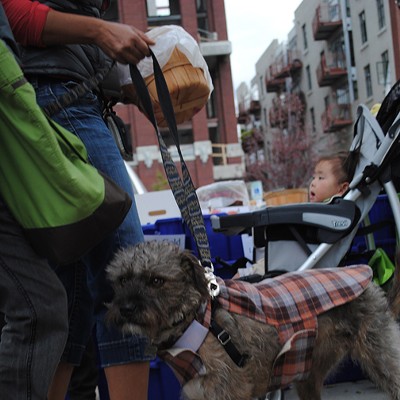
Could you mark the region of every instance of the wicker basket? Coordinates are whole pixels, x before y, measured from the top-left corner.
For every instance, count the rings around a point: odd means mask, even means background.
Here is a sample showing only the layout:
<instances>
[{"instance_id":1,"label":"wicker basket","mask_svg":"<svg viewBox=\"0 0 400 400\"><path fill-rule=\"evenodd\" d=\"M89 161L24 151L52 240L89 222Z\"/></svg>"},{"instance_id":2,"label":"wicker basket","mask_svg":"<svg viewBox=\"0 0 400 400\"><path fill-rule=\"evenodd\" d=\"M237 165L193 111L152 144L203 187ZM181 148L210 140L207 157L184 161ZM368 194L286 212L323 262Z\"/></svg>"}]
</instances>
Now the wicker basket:
<instances>
[{"instance_id":1,"label":"wicker basket","mask_svg":"<svg viewBox=\"0 0 400 400\"><path fill-rule=\"evenodd\" d=\"M208 101L210 90L202 69L193 67L189 60L182 52L175 48L171 55L170 59L162 69L170 94L175 113L175 116L177 124L190 120ZM155 116L158 124L161 128L167 126L158 99L154 75L149 75L145 80L153 105Z\"/></svg>"},{"instance_id":2,"label":"wicker basket","mask_svg":"<svg viewBox=\"0 0 400 400\"><path fill-rule=\"evenodd\" d=\"M268 192L264 194L264 200L267 206L274 206L287 204L307 202L308 200L308 189L304 188L299 188L295 189L288 189Z\"/></svg>"}]
</instances>

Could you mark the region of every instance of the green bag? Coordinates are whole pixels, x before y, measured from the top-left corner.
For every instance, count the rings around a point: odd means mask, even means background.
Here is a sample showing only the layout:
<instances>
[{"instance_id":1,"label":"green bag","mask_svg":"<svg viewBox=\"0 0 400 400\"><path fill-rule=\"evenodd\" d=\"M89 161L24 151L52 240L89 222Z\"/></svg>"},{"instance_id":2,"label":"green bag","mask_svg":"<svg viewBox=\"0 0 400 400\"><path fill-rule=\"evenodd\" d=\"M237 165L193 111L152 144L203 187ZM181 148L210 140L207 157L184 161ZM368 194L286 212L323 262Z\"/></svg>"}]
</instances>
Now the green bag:
<instances>
[{"instance_id":1,"label":"green bag","mask_svg":"<svg viewBox=\"0 0 400 400\"><path fill-rule=\"evenodd\" d=\"M373 272L373 281L378 285L382 286L391 278L394 273L395 267L389 257L383 249L377 248L368 263L368 265L372 268Z\"/></svg>"},{"instance_id":2,"label":"green bag","mask_svg":"<svg viewBox=\"0 0 400 400\"><path fill-rule=\"evenodd\" d=\"M45 116L37 103L34 89L25 78L13 55L2 40L0 42L0 193L13 215L23 228L34 249L39 254L58 264L67 264L79 258L96 245L120 225L131 206L132 201L126 192L88 163L86 150L80 139Z\"/></svg>"}]
</instances>

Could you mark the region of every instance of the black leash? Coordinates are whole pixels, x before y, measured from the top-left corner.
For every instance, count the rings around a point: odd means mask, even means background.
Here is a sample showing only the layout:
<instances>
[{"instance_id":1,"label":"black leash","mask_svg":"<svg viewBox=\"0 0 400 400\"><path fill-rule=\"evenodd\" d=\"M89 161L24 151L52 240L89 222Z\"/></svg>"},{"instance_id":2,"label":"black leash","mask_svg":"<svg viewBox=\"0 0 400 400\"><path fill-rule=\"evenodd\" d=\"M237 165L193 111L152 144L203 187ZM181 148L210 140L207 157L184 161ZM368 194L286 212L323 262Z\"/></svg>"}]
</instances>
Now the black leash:
<instances>
[{"instance_id":1,"label":"black leash","mask_svg":"<svg viewBox=\"0 0 400 400\"><path fill-rule=\"evenodd\" d=\"M158 127L149 93L146 85L139 71L135 65L130 65L131 76L141 103L143 109L155 129L157 136L165 170L169 184L179 207L184 221L188 226L197 246L200 260L203 266L212 267L211 256L208 239L200 205L197 196L191 177L181 152L177 127L173 108L168 88L162 71L155 56L150 50L153 62L155 81L160 104L171 135L178 152L181 161L182 179L164 141Z\"/></svg>"}]
</instances>

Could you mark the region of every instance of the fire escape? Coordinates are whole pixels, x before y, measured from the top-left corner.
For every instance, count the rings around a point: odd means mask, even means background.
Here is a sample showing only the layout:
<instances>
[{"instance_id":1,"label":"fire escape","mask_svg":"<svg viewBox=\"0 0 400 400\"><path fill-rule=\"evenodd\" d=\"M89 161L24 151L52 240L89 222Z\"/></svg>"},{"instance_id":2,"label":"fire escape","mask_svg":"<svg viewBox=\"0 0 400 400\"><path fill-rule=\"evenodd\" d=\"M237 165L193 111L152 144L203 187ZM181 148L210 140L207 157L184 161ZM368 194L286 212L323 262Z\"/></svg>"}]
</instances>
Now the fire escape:
<instances>
[{"instance_id":1,"label":"fire escape","mask_svg":"<svg viewBox=\"0 0 400 400\"><path fill-rule=\"evenodd\" d=\"M251 100L248 107L244 104L239 103L239 111L237 120L238 124L243 125L247 125L255 121L259 121L260 119L261 112L261 108L259 100Z\"/></svg>"},{"instance_id":2,"label":"fire escape","mask_svg":"<svg viewBox=\"0 0 400 400\"><path fill-rule=\"evenodd\" d=\"M343 46L343 28L339 2L335 3L326 3L318 6L313 20L313 35L315 40L323 40L327 41L327 50L321 52L319 64L316 71L318 83L320 87L332 87L332 94L331 98L335 100L326 105L326 109L321 116L322 125L324 132L334 132L344 128L352 124L351 109L351 104L349 100L343 96L339 96L334 92L342 92L348 90L348 71L346 65L346 61L345 52ZM338 99L342 100L339 103Z\"/></svg>"},{"instance_id":3,"label":"fire escape","mask_svg":"<svg viewBox=\"0 0 400 400\"><path fill-rule=\"evenodd\" d=\"M265 81L267 92L274 92L278 95L272 100L272 107L268 110L269 121L271 128L288 129L299 122L299 115L303 115L305 98L299 93L293 93L292 90L298 83L302 66L302 62L298 56L297 51L288 49L281 57L277 58L273 64L269 66L268 74ZM291 78L290 85L287 85L287 78Z\"/></svg>"},{"instance_id":4,"label":"fire escape","mask_svg":"<svg viewBox=\"0 0 400 400\"><path fill-rule=\"evenodd\" d=\"M298 56L297 51L291 50L287 50L285 57L281 57L276 60L273 64L269 66L269 70L265 80L266 88L267 92L275 92L279 93L285 88L286 78L295 76L299 73L302 67L302 62Z\"/></svg>"},{"instance_id":5,"label":"fire escape","mask_svg":"<svg viewBox=\"0 0 400 400\"><path fill-rule=\"evenodd\" d=\"M339 4L333 5L326 4L322 4L317 7L315 15L312 23L314 40L328 40L331 36L333 34L342 27L342 21L340 17L339 8Z\"/></svg>"}]
</instances>

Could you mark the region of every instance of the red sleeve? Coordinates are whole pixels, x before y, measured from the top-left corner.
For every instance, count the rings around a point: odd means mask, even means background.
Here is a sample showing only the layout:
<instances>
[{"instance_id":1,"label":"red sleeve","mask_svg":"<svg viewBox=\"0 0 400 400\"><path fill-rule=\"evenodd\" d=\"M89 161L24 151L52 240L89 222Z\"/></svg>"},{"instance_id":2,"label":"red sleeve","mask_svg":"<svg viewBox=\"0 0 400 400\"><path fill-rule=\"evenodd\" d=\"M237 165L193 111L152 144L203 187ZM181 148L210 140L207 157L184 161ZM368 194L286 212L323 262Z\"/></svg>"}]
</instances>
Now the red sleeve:
<instances>
[{"instance_id":1,"label":"red sleeve","mask_svg":"<svg viewBox=\"0 0 400 400\"><path fill-rule=\"evenodd\" d=\"M47 15L50 10L48 6L42 4L36 1L26 0L1 0L12 30L17 42L23 45L30 45L43 47L44 45L41 40L42 34L46 21Z\"/></svg>"}]
</instances>

